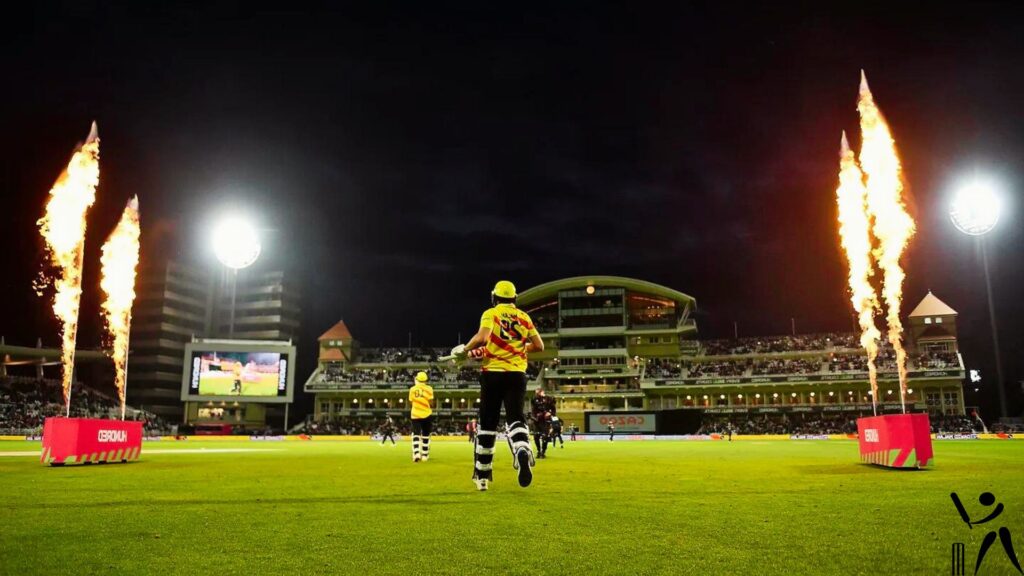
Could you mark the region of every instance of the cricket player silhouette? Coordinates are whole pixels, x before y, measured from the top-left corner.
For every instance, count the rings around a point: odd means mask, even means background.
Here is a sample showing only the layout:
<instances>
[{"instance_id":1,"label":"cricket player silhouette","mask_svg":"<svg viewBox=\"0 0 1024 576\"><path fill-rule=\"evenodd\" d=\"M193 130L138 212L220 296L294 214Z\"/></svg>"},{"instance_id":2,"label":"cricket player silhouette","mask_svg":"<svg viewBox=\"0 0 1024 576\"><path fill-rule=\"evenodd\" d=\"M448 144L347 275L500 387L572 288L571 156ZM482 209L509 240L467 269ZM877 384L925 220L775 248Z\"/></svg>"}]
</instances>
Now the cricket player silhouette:
<instances>
[{"instance_id":1,"label":"cricket player silhouette","mask_svg":"<svg viewBox=\"0 0 1024 576\"><path fill-rule=\"evenodd\" d=\"M1003 504L999 503L988 516L976 521L972 521L955 491L951 497L961 517L971 530L975 525L984 524L998 517L1004 510ZM999 538L1008 557L1020 574L1024 573L1015 553L1010 533L1006 527L1000 527L998 531ZM976 576L987 551L996 539L997 531L991 530L983 539L976 562L974 573ZM979 503L987 508L995 503L995 496L988 491L979 495Z\"/></svg>"}]
</instances>

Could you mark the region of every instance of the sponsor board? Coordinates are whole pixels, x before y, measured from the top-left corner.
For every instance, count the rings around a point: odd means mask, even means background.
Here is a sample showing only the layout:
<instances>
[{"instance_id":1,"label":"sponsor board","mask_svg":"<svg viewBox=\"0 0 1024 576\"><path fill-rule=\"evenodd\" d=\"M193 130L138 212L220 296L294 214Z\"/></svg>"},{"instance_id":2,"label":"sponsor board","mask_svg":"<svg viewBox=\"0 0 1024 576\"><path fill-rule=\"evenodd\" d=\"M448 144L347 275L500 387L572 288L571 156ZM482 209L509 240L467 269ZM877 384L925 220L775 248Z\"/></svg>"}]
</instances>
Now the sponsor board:
<instances>
[{"instance_id":1,"label":"sponsor board","mask_svg":"<svg viewBox=\"0 0 1024 576\"><path fill-rule=\"evenodd\" d=\"M930 465L933 457L929 419L926 413L885 415L857 419L860 456L863 462L891 468L923 468Z\"/></svg>"},{"instance_id":2,"label":"sponsor board","mask_svg":"<svg viewBox=\"0 0 1024 576\"><path fill-rule=\"evenodd\" d=\"M868 382L868 372L857 373L814 374L804 375L780 375L737 377L716 377L664 379L653 379L655 387L671 387L701 385L744 384L787 383L820 382ZM964 377L964 371L956 369L944 370L912 371L908 374L911 379L932 378L955 378L960 379ZM898 381L898 374L894 373L879 373L878 381Z\"/></svg>"},{"instance_id":3,"label":"sponsor board","mask_svg":"<svg viewBox=\"0 0 1024 576\"><path fill-rule=\"evenodd\" d=\"M42 442L41 462L53 465L60 465L72 463L125 462L138 459L141 452L142 436L142 422L84 418L72 418L50 417L45 420Z\"/></svg>"},{"instance_id":4,"label":"sponsor board","mask_svg":"<svg viewBox=\"0 0 1024 576\"><path fill-rule=\"evenodd\" d=\"M608 431L609 424L614 426L616 434L641 433L653 433L657 431L656 420L656 412L638 412L594 413L586 413L586 431L590 433L603 433Z\"/></svg>"},{"instance_id":5,"label":"sponsor board","mask_svg":"<svg viewBox=\"0 0 1024 576\"><path fill-rule=\"evenodd\" d=\"M976 440L979 438L977 434L972 433L968 434L960 433L941 433L933 435L936 440Z\"/></svg>"},{"instance_id":6,"label":"sponsor board","mask_svg":"<svg viewBox=\"0 0 1024 576\"><path fill-rule=\"evenodd\" d=\"M826 434L794 434L789 436L789 440L829 440L830 436Z\"/></svg>"}]
</instances>

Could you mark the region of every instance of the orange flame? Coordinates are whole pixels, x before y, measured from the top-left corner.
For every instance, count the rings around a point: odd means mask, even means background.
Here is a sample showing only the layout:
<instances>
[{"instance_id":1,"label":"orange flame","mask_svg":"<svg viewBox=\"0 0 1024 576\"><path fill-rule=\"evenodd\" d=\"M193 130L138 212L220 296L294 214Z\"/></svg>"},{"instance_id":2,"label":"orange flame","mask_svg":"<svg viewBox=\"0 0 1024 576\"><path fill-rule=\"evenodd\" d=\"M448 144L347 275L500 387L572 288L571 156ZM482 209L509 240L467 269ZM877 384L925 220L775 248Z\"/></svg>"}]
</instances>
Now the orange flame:
<instances>
[{"instance_id":1,"label":"orange flame","mask_svg":"<svg viewBox=\"0 0 1024 576\"><path fill-rule=\"evenodd\" d=\"M127 362L132 306L136 295L134 290L139 257L140 231L138 205L138 197L132 197L122 214L121 219L102 247L101 263L102 267L101 287L108 297L102 304L108 335L112 338L113 348L112 356L115 366L115 382L121 407L121 418L125 416L125 394Z\"/></svg>"},{"instance_id":2,"label":"orange flame","mask_svg":"<svg viewBox=\"0 0 1024 576\"><path fill-rule=\"evenodd\" d=\"M874 322L874 314L878 304L874 288L869 281L873 274L872 261L872 242L870 234L870 223L866 207L867 191L863 182L863 174L850 148L844 131L841 142L839 186L836 193L839 215L841 243L849 263L849 284L851 292L851 302L857 315L861 333L860 343L867 353L873 406L878 398L876 359L879 350L878 343L881 335Z\"/></svg>"},{"instance_id":3,"label":"orange flame","mask_svg":"<svg viewBox=\"0 0 1024 576\"><path fill-rule=\"evenodd\" d=\"M62 381L64 401L68 415L70 410L70 398L81 293L87 209L95 202L95 191L99 181L99 141L96 124L94 122L86 142L75 151L68 165L51 189L44 217L38 221L40 232L45 241L50 263L59 270L59 276L51 280L55 288L53 311L61 324L62 344ZM43 281L49 283L50 278Z\"/></svg>"},{"instance_id":4,"label":"orange flame","mask_svg":"<svg viewBox=\"0 0 1024 576\"><path fill-rule=\"evenodd\" d=\"M888 339L896 353L900 387L901 403L905 405L907 383L906 354L902 344L903 329L900 317L903 284L905 275L899 261L915 231L915 223L906 210L902 196L903 184L900 162L891 132L872 96L865 77L862 71L858 109L861 118L862 146L859 156L859 161L867 177L867 208L874 221L873 232L879 243L874 253L883 274L882 295L887 308Z\"/></svg>"}]
</instances>

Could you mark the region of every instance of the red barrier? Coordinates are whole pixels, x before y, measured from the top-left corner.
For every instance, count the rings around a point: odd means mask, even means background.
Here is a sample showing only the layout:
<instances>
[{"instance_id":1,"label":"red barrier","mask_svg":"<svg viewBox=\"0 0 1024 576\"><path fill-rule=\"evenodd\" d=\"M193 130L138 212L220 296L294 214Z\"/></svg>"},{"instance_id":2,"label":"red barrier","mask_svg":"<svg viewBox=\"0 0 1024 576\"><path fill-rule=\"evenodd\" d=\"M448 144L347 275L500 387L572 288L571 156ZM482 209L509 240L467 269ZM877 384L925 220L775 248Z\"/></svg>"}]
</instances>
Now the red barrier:
<instances>
[{"instance_id":1,"label":"red barrier","mask_svg":"<svg viewBox=\"0 0 1024 576\"><path fill-rule=\"evenodd\" d=\"M861 418L857 420L860 454L862 462L893 468L924 468L932 463L933 453L928 415L922 413L889 415Z\"/></svg>"},{"instance_id":2,"label":"red barrier","mask_svg":"<svg viewBox=\"0 0 1024 576\"><path fill-rule=\"evenodd\" d=\"M41 462L56 465L75 463L114 462L125 462L138 459L141 452L142 436L142 422L99 419L50 417L45 420L42 441Z\"/></svg>"}]
</instances>

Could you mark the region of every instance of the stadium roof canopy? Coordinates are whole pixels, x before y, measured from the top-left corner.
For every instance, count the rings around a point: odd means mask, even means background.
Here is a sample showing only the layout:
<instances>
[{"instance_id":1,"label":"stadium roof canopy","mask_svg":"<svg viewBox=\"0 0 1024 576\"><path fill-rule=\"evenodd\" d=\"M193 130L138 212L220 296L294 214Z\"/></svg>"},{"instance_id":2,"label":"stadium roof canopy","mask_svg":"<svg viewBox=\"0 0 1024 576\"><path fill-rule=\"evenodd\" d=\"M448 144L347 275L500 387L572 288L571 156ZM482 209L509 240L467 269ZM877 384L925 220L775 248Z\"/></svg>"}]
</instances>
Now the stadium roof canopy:
<instances>
[{"instance_id":1,"label":"stadium roof canopy","mask_svg":"<svg viewBox=\"0 0 1024 576\"><path fill-rule=\"evenodd\" d=\"M318 338L319 341L330 340L352 340L352 335L343 320L339 320L336 324Z\"/></svg>"},{"instance_id":2,"label":"stadium roof canopy","mask_svg":"<svg viewBox=\"0 0 1024 576\"><path fill-rule=\"evenodd\" d=\"M928 293L917 306L909 315L909 317L940 316L956 316L957 312L936 297L929 291Z\"/></svg>"},{"instance_id":3,"label":"stadium roof canopy","mask_svg":"<svg viewBox=\"0 0 1024 576\"><path fill-rule=\"evenodd\" d=\"M560 290L577 289L584 289L588 286L611 287L619 287L662 297L670 299L682 305L688 304L692 307L696 305L696 299L683 293L667 287L647 281L617 276L580 276L557 280L539 285L519 293L517 300L518 306L523 306L557 294Z\"/></svg>"},{"instance_id":4,"label":"stadium roof canopy","mask_svg":"<svg viewBox=\"0 0 1024 576\"><path fill-rule=\"evenodd\" d=\"M8 345L0 340L0 363L6 366L29 365L41 365L45 366L61 364L62 350L58 348L31 347ZM101 350L92 350L78 349L75 353L75 361L109 361L110 357L108 353Z\"/></svg>"}]
</instances>

